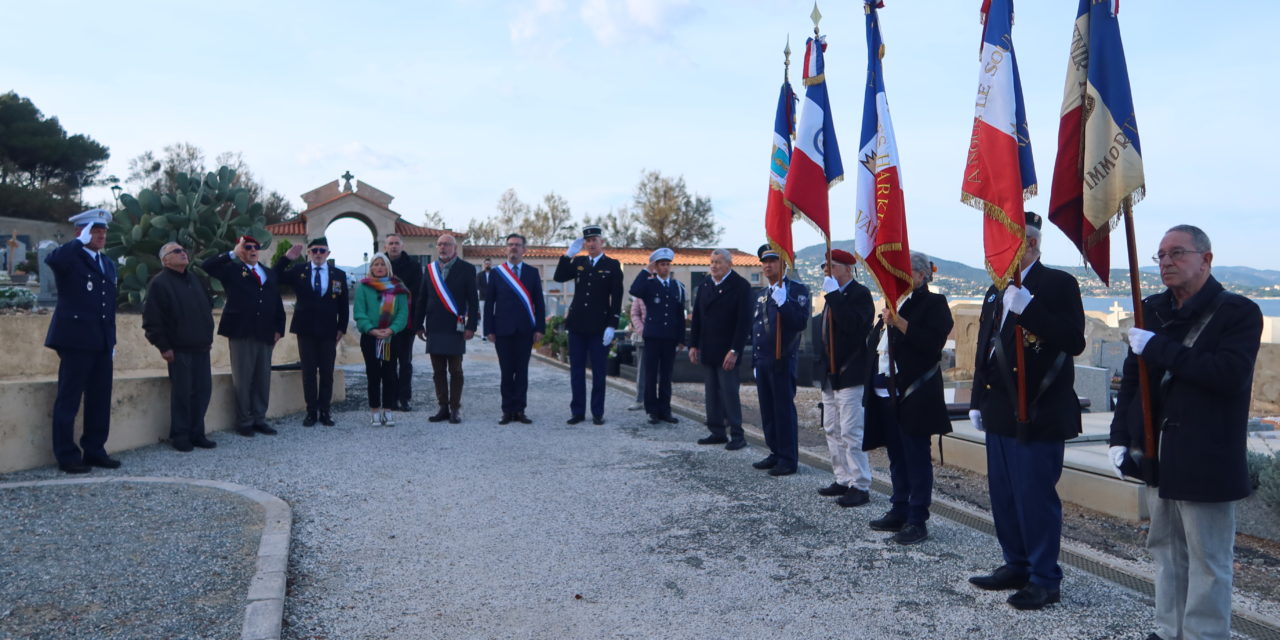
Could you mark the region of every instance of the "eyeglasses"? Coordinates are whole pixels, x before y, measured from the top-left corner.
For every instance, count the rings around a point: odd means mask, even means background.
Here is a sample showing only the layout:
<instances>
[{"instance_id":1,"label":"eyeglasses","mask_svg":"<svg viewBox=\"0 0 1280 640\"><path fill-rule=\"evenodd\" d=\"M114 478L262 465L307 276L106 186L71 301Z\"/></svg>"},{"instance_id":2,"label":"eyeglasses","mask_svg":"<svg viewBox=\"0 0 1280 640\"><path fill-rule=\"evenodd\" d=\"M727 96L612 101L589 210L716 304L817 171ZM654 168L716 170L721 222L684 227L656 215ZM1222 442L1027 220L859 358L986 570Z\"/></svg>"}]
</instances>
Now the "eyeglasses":
<instances>
[{"instance_id":1,"label":"eyeglasses","mask_svg":"<svg viewBox=\"0 0 1280 640\"><path fill-rule=\"evenodd\" d=\"M174 254L185 254L186 250L182 247L178 247L173 249L165 254L166 256Z\"/></svg>"},{"instance_id":2,"label":"eyeglasses","mask_svg":"<svg viewBox=\"0 0 1280 640\"><path fill-rule=\"evenodd\" d=\"M245 244L244 249L248 251L256 251L260 249L260 246L255 244Z\"/></svg>"},{"instance_id":3,"label":"eyeglasses","mask_svg":"<svg viewBox=\"0 0 1280 640\"><path fill-rule=\"evenodd\" d=\"M312 247L309 251L313 254L322 254L328 252L328 248L318 247Z\"/></svg>"},{"instance_id":4,"label":"eyeglasses","mask_svg":"<svg viewBox=\"0 0 1280 640\"><path fill-rule=\"evenodd\" d=\"M1161 251L1152 256L1152 261L1159 265L1166 257L1175 262L1179 260L1186 254L1202 254L1206 251L1188 250L1179 248L1166 252Z\"/></svg>"}]
</instances>

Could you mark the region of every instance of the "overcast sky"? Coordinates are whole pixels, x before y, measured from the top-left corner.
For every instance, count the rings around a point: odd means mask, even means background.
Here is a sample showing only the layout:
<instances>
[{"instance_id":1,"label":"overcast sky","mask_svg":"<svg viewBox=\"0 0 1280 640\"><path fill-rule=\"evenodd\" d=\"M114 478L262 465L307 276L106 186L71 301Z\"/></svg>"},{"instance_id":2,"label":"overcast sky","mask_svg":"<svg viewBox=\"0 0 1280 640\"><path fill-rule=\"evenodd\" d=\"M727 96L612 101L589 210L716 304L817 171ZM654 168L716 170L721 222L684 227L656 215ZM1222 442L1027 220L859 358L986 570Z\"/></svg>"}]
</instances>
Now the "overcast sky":
<instances>
[{"instance_id":1,"label":"overcast sky","mask_svg":"<svg viewBox=\"0 0 1280 640\"><path fill-rule=\"evenodd\" d=\"M452 227L491 213L501 193L510 186L529 202L552 190L566 197L576 217L627 205L643 169L684 176L691 191L710 197L725 232L722 244L752 251L761 243L774 110L788 35L794 53L791 80L800 93L799 72L811 1L564 0L436 0L429 2L222 2L215 3L131 2L23 2L6 6L0 91L13 89L74 132L88 134L111 148L110 172L124 177L129 157L179 141L195 143L212 156L239 150L262 182L302 205L299 195L348 171L397 198L391 207L413 223L427 210L439 210ZM1275 121L1279 4L1260 0L1224 3L1125 0L1120 16L1144 153L1148 196L1136 209L1140 256L1151 256L1164 229L1179 223L1197 223L1211 235L1218 263L1280 269L1273 184L1280 135ZM911 245L917 250L978 266L982 260L980 214L958 201L976 90L980 0L889 0L882 12L887 93L899 143ZM1041 192L1028 207L1046 213L1075 0L1023 0L1017 4L1014 41L1022 76ZM820 2L834 120L850 177L831 191L835 238L853 237L854 166L866 63L861 1ZM1049 263L1079 264L1074 249L1059 231L1048 228L1045 254ZM797 248L820 241L816 233L797 224ZM1116 234L1112 264L1124 262L1122 235Z\"/></svg>"}]
</instances>

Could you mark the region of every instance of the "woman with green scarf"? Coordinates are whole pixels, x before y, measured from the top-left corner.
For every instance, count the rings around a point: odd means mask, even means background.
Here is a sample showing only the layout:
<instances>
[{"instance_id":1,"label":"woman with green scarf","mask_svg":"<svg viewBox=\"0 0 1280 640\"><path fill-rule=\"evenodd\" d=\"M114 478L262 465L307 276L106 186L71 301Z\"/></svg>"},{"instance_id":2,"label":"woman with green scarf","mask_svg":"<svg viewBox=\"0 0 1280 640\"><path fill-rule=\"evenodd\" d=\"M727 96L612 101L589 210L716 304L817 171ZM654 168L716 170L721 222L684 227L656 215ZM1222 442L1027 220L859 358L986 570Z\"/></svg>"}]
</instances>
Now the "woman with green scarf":
<instances>
[{"instance_id":1,"label":"woman with green scarf","mask_svg":"<svg viewBox=\"0 0 1280 640\"><path fill-rule=\"evenodd\" d=\"M384 253L376 253L369 264L368 277L364 278L355 293L353 316L361 337L361 349L365 360L372 426L392 426L396 423L389 411L397 407L397 371L392 348L394 335L406 327L408 319L408 291L393 273L390 261Z\"/></svg>"}]
</instances>

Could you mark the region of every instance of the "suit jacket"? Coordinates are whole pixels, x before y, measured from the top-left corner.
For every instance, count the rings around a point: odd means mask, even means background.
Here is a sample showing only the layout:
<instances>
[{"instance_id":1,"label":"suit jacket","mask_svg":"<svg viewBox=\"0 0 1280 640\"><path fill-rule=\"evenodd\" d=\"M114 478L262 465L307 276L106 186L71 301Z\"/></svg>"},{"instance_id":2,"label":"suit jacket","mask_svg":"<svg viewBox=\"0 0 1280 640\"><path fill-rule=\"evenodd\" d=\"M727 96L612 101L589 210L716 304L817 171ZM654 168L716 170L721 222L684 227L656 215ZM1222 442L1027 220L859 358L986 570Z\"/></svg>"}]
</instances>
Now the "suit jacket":
<instances>
[{"instance_id":1,"label":"suit jacket","mask_svg":"<svg viewBox=\"0 0 1280 640\"><path fill-rule=\"evenodd\" d=\"M623 294L622 284L623 278L622 268L619 261L603 254L593 267L589 256L578 256L571 259L562 255L552 278L557 282L576 280L574 295L565 323L569 331L592 334L602 334L607 327L616 328L619 324Z\"/></svg>"},{"instance_id":2,"label":"suit jacket","mask_svg":"<svg viewBox=\"0 0 1280 640\"><path fill-rule=\"evenodd\" d=\"M466 342L463 331L457 330L458 318L448 310L436 291L432 281L429 265L424 276L418 299L419 310L415 317L421 318L416 328L426 332L427 353L443 355L459 355L465 353ZM476 284L476 266L456 257L443 283L460 312L466 319L464 324L465 330L476 331L481 312Z\"/></svg>"},{"instance_id":3,"label":"suit jacket","mask_svg":"<svg viewBox=\"0 0 1280 640\"><path fill-rule=\"evenodd\" d=\"M476 281L476 287L479 300L484 300L487 293L489 279L496 274L491 266L490 271L486 271L481 268L477 268Z\"/></svg>"},{"instance_id":4,"label":"suit jacket","mask_svg":"<svg viewBox=\"0 0 1280 640\"><path fill-rule=\"evenodd\" d=\"M640 271L630 288L630 294L642 300L645 308L644 338L673 340L681 344L685 343L685 303L687 295L684 285L673 277L669 278L669 286L663 286L662 282L645 270Z\"/></svg>"},{"instance_id":5,"label":"suit jacket","mask_svg":"<svg viewBox=\"0 0 1280 640\"><path fill-rule=\"evenodd\" d=\"M696 292L692 311L690 346L699 349L699 359L706 366L719 367L730 349L739 355L739 363L751 328L753 301L750 283L735 271L731 270L718 286L709 275L703 279Z\"/></svg>"},{"instance_id":6,"label":"suit jacket","mask_svg":"<svg viewBox=\"0 0 1280 640\"><path fill-rule=\"evenodd\" d=\"M1022 283L1035 296L1020 316L1009 314L1002 328L998 329L1003 308L1002 294L993 287L988 289L981 311L973 386L970 407L981 411L984 427L988 432L1029 441L1065 441L1081 433L1080 406L1074 388L1074 357L1085 350L1084 316L1078 282L1068 273L1046 267L1036 261ZM1023 326L1029 423L1020 429L1016 418L1017 408L1015 324ZM997 330L1004 355L1003 363L991 350L992 338Z\"/></svg>"},{"instance_id":7,"label":"suit jacket","mask_svg":"<svg viewBox=\"0 0 1280 640\"><path fill-rule=\"evenodd\" d=\"M76 238L51 251L44 261L53 271L59 294L46 336L45 346L56 350L65 349L101 350L114 348L116 342L115 318L117 287L117 270L114 260L102 253L103 269L84 251L84 245Z\"/></svg>"},{"instance_id":8,"label":"suit jacket","mask_svg":"<svg viewBox=\"0 0 1280 640\"><path fill-rule=\"evenodd\" d=\"M812 340L816 358L815 370L823 377L829 380L832 389L842 389L865 384L867 365L867 337L871 329L875 313L869 289L855 281L850 281L844 289L825 294L826 308L823 313L815 316L816 323L812 333ZM837 371L833 375L828 361L827 330L827 315L831 317L830 337Z\"/></svg>"},{"instance_id":9,"label":"suit jacket","mask_svg":"<svg viewBox=\"0 0 1280 640\"><path fill-rule=\"evenodd\" d=\"M531 323L527 308L506 277L496 272L501 266L495 267L489 285L484 304L484 328L486 335L508 336L519 333L545 333L545 302L542 292L540 271L531 265L523 263L520 272L520 281L531 298L534 308L534 317Z\"/></svg>"},{"instance_id":10,"label":"suit jacket","mask_svg":"<svg viewBox=\"0 0 1280 640\"><path fill-rule=\"evenodd\" d=\"M1227 293L1193 344L1187 348L1182 341L1224 289L1211 275L1205 286L1177 310L1169 290L1143 300L1146 328L1154 333L1140 357L1147 363L1159 461L1158 489L1160 498L1204 502L1234 501L1252 493L1246 458L1247 425L1253 375L1262 329L1262 313L1256 304L1243 296ZM1131 350L1124 364L1121 388L1111 426L1110 445L1144 448L1141 396L1138 381L1137 357ZM1138 475L1131 459L1123 468L1129 475Z\"/></svg>"},{"instance_id":11,"label":"suit jacket","mask_svg":"<svg viewBox=\"0 0 1280 640\"><path fill-rule=\"evenodd\" d=\"M810 316L811 302L807 286L784 277L783 282L786 288L786 298L780 307L776 304L766 287L760 291L756 301L753 322L753 364L756 368L765 367L785 367L797 353L801 337ZM781 359L776 357L778 334L781 330Z\"/></svg>"},{"instance_id":12,"label":"suit jacket","mask_svg":"<svg viewBox=\"0 0 1280 640\"><path fill-rule=\"evenodd\" d=\"M274 345L275 334L284 334L286 316L278 287L278 278L274 271L264 267L265 280L260 284L249 266L226 253L220 253L202 262L201 268L210 276L219 280L222 284L226 299L217 335L238 339L252 339Z\"/></svg>"},{"instance_id":13,"label":"suit jacket","mask_svg":"<svg viewBox=\"0 0 1280 640\"><path fill-rule=\"evenodd\" d=\"M888 347L893 359L893 392L900 398L896 404L898 426L905 433L914 437L949 433L951 428L943 391L943 378L939 366L943 348L953 326L953 319L945 295L930 292L927 285L914 290L897 313L909 323L905 334L893 327L888 328ZM880 413L883 403L877 402L874 388L879 369L877 348L885 324L878 320L867 338L868 365L866 370L864 404L866 415L863 450L871 450L885 444L888 435L884 430Z\"/></svg>"},{"instance_id":14,"label":"suit jacket","mask_svg":"<svg viewBox=\"0 0 1280 640\"><path fill-rule=\"evenodd\" d=\"M281 256L273 268L280 282L290 284L295 292L296 300L294 313L290 326L291 333L305 336L335 338L338 332L346 332L349 323L350 305L350 294L346 273L338 268L326 264L324 268L328 270L328 288L321 293L314 290L314 277L309 260L294 264L287 257Z\"/></svg>"}]
</instances>

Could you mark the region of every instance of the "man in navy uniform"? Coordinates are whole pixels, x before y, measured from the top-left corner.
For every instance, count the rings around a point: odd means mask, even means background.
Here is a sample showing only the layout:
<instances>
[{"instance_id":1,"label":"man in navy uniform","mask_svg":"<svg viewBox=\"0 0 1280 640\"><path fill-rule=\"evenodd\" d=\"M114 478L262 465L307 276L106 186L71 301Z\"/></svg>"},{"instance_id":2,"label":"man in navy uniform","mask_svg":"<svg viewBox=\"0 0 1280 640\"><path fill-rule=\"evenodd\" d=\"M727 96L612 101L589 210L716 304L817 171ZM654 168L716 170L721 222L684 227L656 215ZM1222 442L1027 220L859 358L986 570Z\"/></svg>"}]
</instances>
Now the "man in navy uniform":
<instances>
[{"instance_id":1,"label":"man in navy uniform","mask_svg":"<svg viewBox=\"0 0 1280 640\"><path fill-rule=\"evenodd\" d=\"M985 431L989 489L996 532L1005 563L990 574L969 578L974 585L987 590L1017 590L1007 601L1018 610L1035 610L1059 601L1063 573L1058 563L1062 522L1061 502L1055 488L1063 468L1064 442L1081 433L1081 412L1074 386L1074 357L1085 350L1084 315L1078 282L1069 274L1040 264L1041 217L1029 210L1026 214L1026 249L1020 265L1022 286L1007 285L1001 293L994 285L988 289L981 311L970 418L976 428ZM1019 422L1015 336L1017 326L1022 328L1026 368L1027 422Z\"/></svg>"},{"instance_id":2,"label":"man in navy uniform","mask_svg":"<svg viewBox=\"0 0 1280 640\"><path fill-rule=\"evenodd\" d=\"M451 235L445 234L437 239L438 257L427 268L421 291L417 298L418 309L414 315L419 321L416 334L426 342L426 350L432 362L434 384L439 410L427 419L432 422L448 421L453 425L461 422L461 400L464 383L462 364L467 342L473 337L481 316L476 283L476 269L473 264L459 258L457 240Z\"/></svg>"},{"instance_id":3,"label":"man in navy uniform","mask_svg":"<svg viewBox=\"0 0 1280 640\"><path fill-rule=\"evenodd\" d=\"M797 353L802 333L809 319L811 306L808 289L805 285L785 277L785 268L778 253L768 244L760 246L757 254L763 266L762 271L769 284L756 301L752 334L753 360L761 418L761 424L770 453L767 457L753 464L755 468L768 471L773 477L796 473L798 463L798 424L794 399L796 391Z\"/></svg>"},{"instance_id":4,"label":"man in navy uniform","mask_svg":"<svg viewBox=\"0 0 1280 640\"><path fill-rule=\"evenodd\" d=\"M630 288L631 295L643 300L646 311L643 358L644 384L644 404L651 425L661 421L674 424L679 421L671 413L671 379L677 345L685 343L685 303L687 296L684 285L671 276L671 264L676 254L669 248L660 248L651 254L648 267L640 271Z\"/></svg>"},{"instance_id":5,"label":"man in navy uniform","mask_svg":"<svg viewBox=\"0 0 1280 640\"><path fill-rule=\"evenodd\" d=\"M533 423L524 413L527 403L528 369L533 344L541 339L545 331L545 304L542 293L540 273L536 267L522 263L526 245L524 236L512 232L506 239L507 261L494 270L485 298L484 309L484 329L489 341L493 343L499 361L502 416L499 423L504 425L514 421L526 424Z\"/></svg>"},{"instance_id":6,"label":"man in navy uniform","mask_svg":"<svg viewBox=\"0 0 1280 640\"><path fill-rule=\"evenodd\" d=\"M392 347L393 355L398 367L398 399L399 409L406 412L411 410L412 386L412 365L414 344L416 339L416 332L414 328L419 319L415 314L417 307L417 298L423 282L423 266L417 259L405 252L402 238L397 233L387 234L384 240L384 250L390 261L393 273L399 278L409 292L409 318L405 329L395 335Z\"/></svg>"},{"instance_id":7,"label":"man in navy uniform","mask_svg":"<svg viewBox=\"0 0 1280 640\"><path fill-rule=\"evenodd\" d=\"M308 261L298 264L291 264L301 256L302 245L294 245L275 263L274 269L280 282L292 286L296 300L290 332L296 335L302 370L302 380L306 409L303 427L312 427L318 421L325 426L334 426L330 410L337 345L345 334L349 320L350 308L346 272L328 264L329 250L326 237L320 236L307 243Z\"/></svg>"},{"instance_id":8,"label":"man in navy uniform","mask_svg":"<svg viewBox=\"0 0 1280 640\"><path fill-rule=\"evenodd\" d=\"M724 249L714 249L709 258L709 277L704 278L695 295L692 313L689 358L692 363L702 365L705 371L704 401L710 435L698 440L698 444L708 445L723 444L728 451L746 447L742 423L738 366L751 328L752 314L752 293L750 283L732 269L732 253Z\"/></svg>"},{"instance_id":9,"label":"man in navy uniform","mask_svg":"<svg viewBox=\"0 0 1280 640\"><path fill-rule=\"evenodd\" d=\"M228 337L234 391L236 399L236 431L240 436L253 437L257 432L273 436L277 431L266 424L266 413L269 401L271 361L274 346L283 336L285 329L285 313L279 292L277 275L261 265L258 258L261 245L253 236L242 235L231 252L214 255L202 262L202 268L208 275L221 281L226 299L217 334Z\"/></svg>"},{"instance_id":10,"label":"man in navy uniform","mask_svg":"<svg viewBox=\"0 0 1280 640\"><path fill-rule=\"evenodd\" d=\"M68 473L87 473L92 466L114 469L120 467L120 462L109 457L105 449L109 431L114 347L116 343L115 323L117 272L114 262L102 253L112 214L102 209L93 209L69 218L79 229L78 236L50 253L45 260L54 273L59 294L44 346L56 350L60 359L57 394L54 405L52 432L54 454L60 469ZM74 421L83 395L84 401L84 429L78 448L74 438Z\"/></svg>"},{"instance_id":11,"label":"man in navy uniform","mask_svg":"<svg viewBox=\"0 0 1280 640\"><path fill-rule=\"evenodd\" d=\"M600 226L590 225L583 228L583 237L573 242L558 263L553 278L556 282L576 281L574 296L565 323L568 333L571 381L571 416L566 423L576 424L584 421L586 412L585 369L589 358L593 377L590 407L594 424L604 424L607 352L619 322L623 296L621 264L616 260L604 255L604 240ZM585 247L589 255L575 257Z\"/></svg>"}]
</instances>

